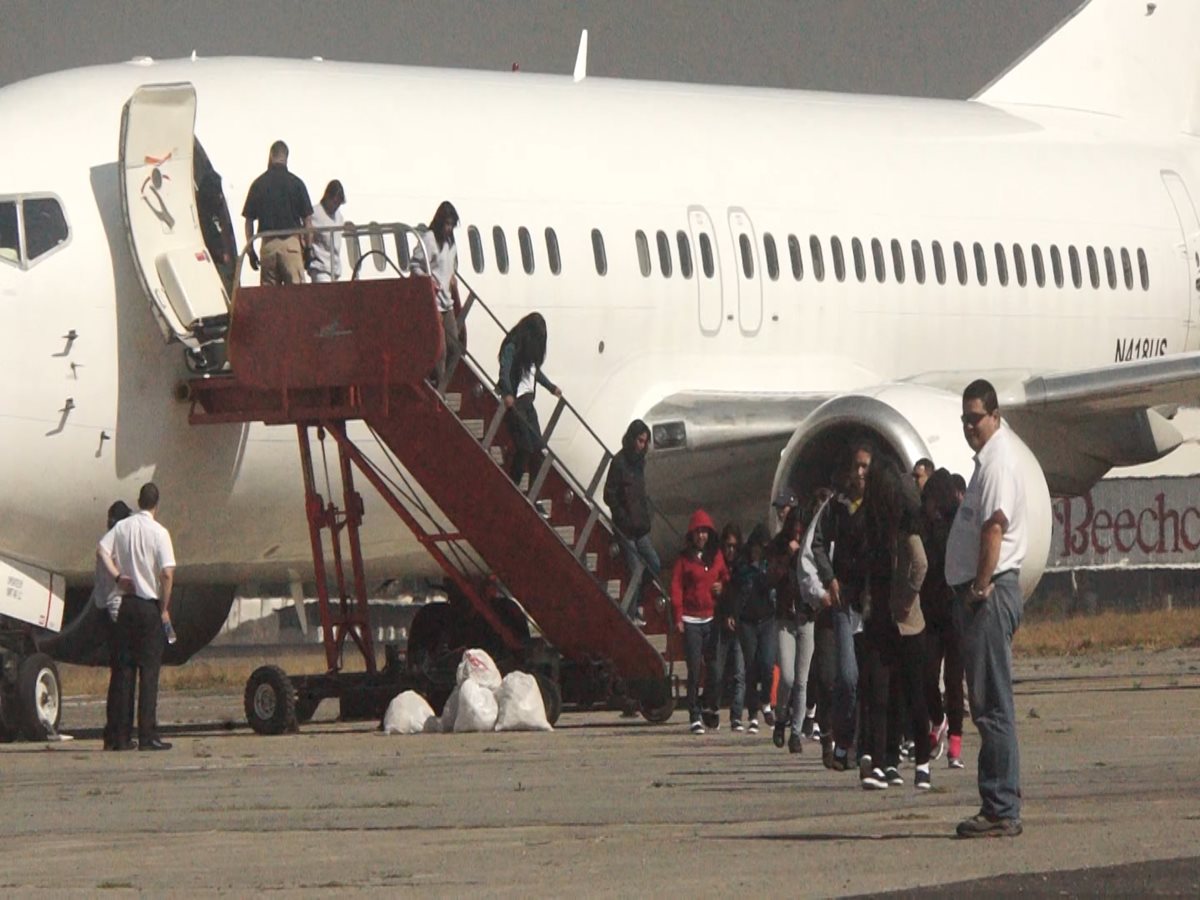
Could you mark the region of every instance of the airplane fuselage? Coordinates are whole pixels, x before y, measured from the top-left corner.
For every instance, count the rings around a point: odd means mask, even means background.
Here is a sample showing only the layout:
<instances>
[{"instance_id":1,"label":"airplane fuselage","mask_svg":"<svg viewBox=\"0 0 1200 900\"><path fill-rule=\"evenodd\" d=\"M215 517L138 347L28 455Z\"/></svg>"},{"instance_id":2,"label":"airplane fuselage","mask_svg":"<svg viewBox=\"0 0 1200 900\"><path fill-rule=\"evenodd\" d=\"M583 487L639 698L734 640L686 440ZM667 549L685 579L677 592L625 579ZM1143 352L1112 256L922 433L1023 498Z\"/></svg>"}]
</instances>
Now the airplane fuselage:
<instances>
[{"instance_id":1,"label":"airplane fuselage","mask_svg":"<svg viewBox=\"0 0 1200 900\"><path fill-rule=\"evenodd\" d=\"M536 308L549 322L548 372L613 447L629 419L680 392L827 396L900 379L936 380L939 371L1038 372L1084 368L1200 348L1194 252L1180 199L1200 189L1195 140L1133 129L1118 119L1046 109L1001 110L984 104L485 73L303 61L228 59L107 66L49 76L0 89L0 199L47 191L60 199L70 226L69 243L25 270L0 262L0 299L7 316L1 335L0 552L79 579L89 577L106 506L152 477L160 485L182 572L191 578L237 580L309 565L295 433L290 428L191 426L175 388L186 376L178 346L165 345L132 265L118 198L117 151L121 106L141 83L190 81L198 95L197 135L220 174L234 221L274 139L290 143L291 165L316 201L329 178L343 181L351 222L426 222L443 198L459 209L459 272L508 325ZM430 565L402 527L369 503L363 550L375 561L420 570ZM748 498L724 496L721 483L699 482L675 504L740 510ZM555 445L569 463L585 443L567 427ZM492 361L498 335L479 331L471 352ZM562 273L551 272L546 229L554 229ZM507 246L508 273L498 271L497 227ZM605 274L598 273L595 232L603 241ZM531 265L525 263L520 229L528 230Z\"/></svg>"}]
</instances>

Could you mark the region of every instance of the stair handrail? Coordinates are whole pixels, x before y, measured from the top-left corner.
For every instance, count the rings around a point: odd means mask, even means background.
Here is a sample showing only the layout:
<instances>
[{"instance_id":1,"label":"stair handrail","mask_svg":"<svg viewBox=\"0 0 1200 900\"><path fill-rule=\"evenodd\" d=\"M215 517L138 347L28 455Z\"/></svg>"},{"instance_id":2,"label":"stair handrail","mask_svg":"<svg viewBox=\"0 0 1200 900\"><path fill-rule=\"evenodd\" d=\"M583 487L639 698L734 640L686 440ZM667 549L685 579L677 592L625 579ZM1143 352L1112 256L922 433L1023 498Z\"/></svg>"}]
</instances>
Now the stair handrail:
<instances>
[{"instance_id":1,"label":"stair handrail","mask_svg":"<svg viewBox=\"0 0 1200 900\"><path fill-rule=\"evenodd\" d=\"M231 308L236 299L236 293L241 283L242 265L255 244L269 238L310 234L339 233L344 235L344 243L349 249L351 237L355 240L350 280L360 280L363 265L370 256L380 256L398 277L428 276L428 261L422 264L423 272L415 272L411 264L407 270L391 259L386 250L373 246L363 254L357 244L359 237L380 238L390 235L396 244L411 237L415 239L415 245L410 251L410 259L425 258L423 235L428 229L399 222L357 224L345 222L336 225L264 230L255 232L238 254ZM456 270L455 279L467 290L467 299L463 301L461 314L456 314L460 329L475 305L481 307L502 335L501 341L511 332L460 272ZM562 409L568 411L600 450L602 460L607 459L610 465L615 455L565 394L558 398L558 407L553 418L556 423ZM464 346L461 354L473 368L477 377L499 398L498 386L490 373L490 367L484 365ZM578 496L588 497L589 490L549 447L547 442L547 453ZM661 522L678 541L682 541L682 534L649 496L647 501L655 521ZM600 513L614 534L625 540L631 540L618 529L610 514ZM662 573L654 580L663 596L669 596ZM596 499L590 496L589 502L596 505Z\"/></svg>"}]
</instances>

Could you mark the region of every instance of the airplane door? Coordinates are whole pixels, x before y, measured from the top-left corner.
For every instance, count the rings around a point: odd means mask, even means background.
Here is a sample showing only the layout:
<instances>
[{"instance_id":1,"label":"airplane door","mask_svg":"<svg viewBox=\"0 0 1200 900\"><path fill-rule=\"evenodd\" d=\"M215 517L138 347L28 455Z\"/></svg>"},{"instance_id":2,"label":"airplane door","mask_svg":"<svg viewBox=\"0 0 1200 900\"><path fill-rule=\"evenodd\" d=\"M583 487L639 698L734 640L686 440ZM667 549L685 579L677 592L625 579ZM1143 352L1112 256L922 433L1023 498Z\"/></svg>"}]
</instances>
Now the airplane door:
<instances>
[{"instance_id":1,"label":"airplane door","mask_svg":"<svg viewBox=\"0 0 1200 900\"><path fill-rule=\"evenodd\" d=\"M729 224L734 246L734 267L737 276L739 329L746 335L756 335L761 327L763 315L763 290L757 250L758 243L752 223L745 211L739 208L730 208L729 213Z\"/></svg>"},{"instance_id":2,"label":"airplane door","mask_svg":"<svg viewBox=\"0 0 1200 900\"><path fill-rule=\"evenodd\" d=\"M1187 267L1188 279L1187 290L1189 298L1188 305L1188 327L1184 350L1200 350L1200 223L1189 191L1180 176L1175 171L1163 170L1161 176L1171 198L1179 223L1183 239L1182 249Z\"/></svg>"},{"instance_id":3,"label":"airplane door","mask_svg":"<svg viewBox=\"0 0 1200 900\"><path fill-rule=\"evenodd\" d=\"M222 332L229 316L226 289L205 245L195 199L193 166L196 95L191 83L142 85L123 108L118 166L123 218L136 269L165 338L195 348Z\"/></svg>"},{"instance_id":4,"label":"airplane door","mask_svg":"<svg viewBox=\"0 0 1200 900\"><path fill-rule=\"evenodd\" d=\"M711 217L703 207L691 205L688 209L689 228L696 251L697 264L696 279L698 290L698 320L701 333L707 336L715 336L720 330L724 314L723 307L722 278L718 245Z\"/></svg>"}]
</instances>

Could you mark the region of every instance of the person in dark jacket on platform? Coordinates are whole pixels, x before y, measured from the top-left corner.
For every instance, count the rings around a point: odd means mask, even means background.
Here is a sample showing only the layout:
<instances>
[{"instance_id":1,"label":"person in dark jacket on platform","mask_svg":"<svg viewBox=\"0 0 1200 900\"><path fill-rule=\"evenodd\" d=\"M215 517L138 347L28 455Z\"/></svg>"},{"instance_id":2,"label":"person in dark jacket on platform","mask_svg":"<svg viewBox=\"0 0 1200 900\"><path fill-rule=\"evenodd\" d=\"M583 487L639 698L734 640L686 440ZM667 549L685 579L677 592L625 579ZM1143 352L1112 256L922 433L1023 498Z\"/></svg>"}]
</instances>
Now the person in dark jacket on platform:
<instances>
[{"instance_id":1,"label":"person in dark jacket on platform","mask_svg":"<svg viewBox=\"0 0 1200 900\"><path fill-rule=\"evenodd\" d=\"M525 316L515 325L502 342L499 354L498 389L506 409L505 423L512 437L514 448L510 469L512 480L519 486L523 475L532 469L531 464L545 449L534 401L537 385L543 386L557 397L561 397L561 390L549 380L541 370L546 354L547 332L545 320L539 313L533 312Z\"/></svg>"},{"instance_id":2,"label":"person in dark jacket on platform","mask_svg":"<svg viewBox=\"0 0 1200 900\"><path fill-rule=\"evenodd\" d=\"M746 705L749 719L747 728L750 733L758 733L760 710L769 704L776 653L775 590L766 554L769 537L766 527L761 524L755 526L746 543L746 550L731 576L730 590L735 593L739 636L746 675Z\"/></svg>"},{"instance_id":3,"label":"person in dark jacket on platform","mask_svg":"<svg viewBox=\"0 0 1200 900\"><path fill-rule=\"evenodd\" d=\"M650 539L651 517L650 505L646 489L644 467L651 436L649 427L641 419L634 419L629 425L622 439L622 449L612 458L604 488L603 496L621 541L630 574L635 570L639 561L645 564L645 574L652 578L657 577L661 569L660 559Z\"/></svg>"},{"instance_id":4,"label":"person in dark jacket on platform","mask_svg":"<svg viewBox=\"0 0 1200 900\"><path fill-rule=\"evenodd\" d=\"M700 677L706 649L710 644L718 600L729 577L723 556L719 551L714 523L704 510L696 509L689 522L686 545L675 563L671 587L671 599L677 631L684 636L690 728L693 734L705 733L699 694Z\"/></svg>"}]
</instances>

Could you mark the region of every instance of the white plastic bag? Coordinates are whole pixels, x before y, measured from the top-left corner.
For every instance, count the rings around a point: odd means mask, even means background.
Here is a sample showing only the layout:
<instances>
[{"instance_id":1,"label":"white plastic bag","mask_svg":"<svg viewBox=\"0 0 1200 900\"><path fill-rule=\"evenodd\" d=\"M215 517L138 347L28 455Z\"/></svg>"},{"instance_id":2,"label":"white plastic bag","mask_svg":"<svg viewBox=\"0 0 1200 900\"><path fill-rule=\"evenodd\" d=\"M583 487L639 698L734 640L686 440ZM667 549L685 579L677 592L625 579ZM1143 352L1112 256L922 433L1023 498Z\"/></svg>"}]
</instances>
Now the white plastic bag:
<instances>
[{"instance_id":1,"label":"white plastic bag","mask_svg":"<svg viewBox=\"0 0 1200 900\"><path fill-rule=\"evenodd\" d=\"M484 732L494 730L498 713L498 707L496 697L493 691L469 678L458 689L457 713L454 722L454 732Z\"/></svg>"},{"instance_id":2,"label":"white plastic bag","mask_svg":"<svg viewBox=\"0 0 1200 900\"><path fill-rule=\"evenodd\" d=\"M455 687L452 691L445 703L443 709L440 719L440 731L444 733L449 733L453 732L459 704L460 688Z\"/></svg>"},{"instance_id":3,"label":"white plastic bag","mask_svg":"<svg viewBox=\"0 0 1200 900\"><path fill-rule=\"evenodd\" d=\"M400 694L390 702L383 720L383 729L385 734L416 734L429 730L429 720L436 722L437 718L427 701L420 694L410 690Z\"/></svg>"},{"instance_id":4,"label":"white plastic bag","mask_svg":"<svg viewBox=\"0 0 1200 900\"><path fill-rule=\"evenodd\" d=\"M498 704L498 715L495 727L495 731L513 731L526 730L549 731L553 729L547 719L543 698L534 675L517 671L504 677L500 688L496 695Z\"/></svg>"},{"instance_id":5,"label":"white plastic bag","mask_svg":"<svg viewBox=\"0 0 1200 900\"><path fill-rule=\"evenodd\" d=\"M456 682L460 687L469 679L492 691L497 690L501 684L501 675L495 663L488 653L480 649L469 649L464 652L456 671Z\"/></svg>"}]
</instances>

